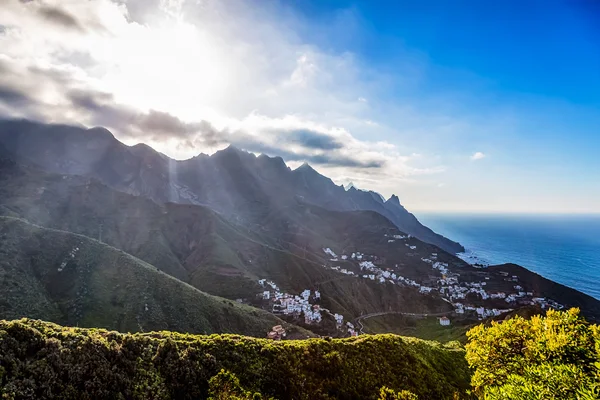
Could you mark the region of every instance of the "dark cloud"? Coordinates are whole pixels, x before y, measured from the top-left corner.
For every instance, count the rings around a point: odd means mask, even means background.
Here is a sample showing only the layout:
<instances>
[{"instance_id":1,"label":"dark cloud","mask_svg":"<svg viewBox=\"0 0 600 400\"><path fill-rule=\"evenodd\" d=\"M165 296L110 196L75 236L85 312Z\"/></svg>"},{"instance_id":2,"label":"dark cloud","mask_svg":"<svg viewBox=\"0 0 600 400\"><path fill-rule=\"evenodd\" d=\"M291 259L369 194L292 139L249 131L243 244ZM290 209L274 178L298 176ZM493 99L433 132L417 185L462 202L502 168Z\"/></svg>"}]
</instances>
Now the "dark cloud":
<instances>
[{"instance_id":1,"label":"dark cloud","mask_svg":"<svg viewBox=\"0 0 600 400\"><path fill-rule=\"evenodd\" d=\"M20 106L27 105L34 102L28 95L24 93L13 88L0 85L0 102L13 106Z\"/></svg>"},{"instance_id":2,"label":"dark cloud","mask_svg":"<svg viewBox=\"0 0 600 400\"><path fill-rule=\"evenodd\" d=\"M221 145L228 142L226 139L229 135L229 133L225 131L221 131L217 130L214 126L207 121L202 120L198 125L198 131L201 135L201 142L206 145L212 147Z\"/></svg>"},{"instance_id":3,"label":"dark cloud","mask_svg":"<svg viewBox=\"0 0 600 400\"><path fill-rule=\"evenodd\" d=\"M154 110L150 110L148 114L141 114L138 119L137 123L139 128L143 131L149 131L168 136L180 136L194 133L197 129L197 127L191 124L187 124L183 122L178 118L168 113Z\"/></svg>"},{"instance_id":4,"label":"dark cloud","mask_svg":"<svg viewBox=\"0 0 600 400\"><path fill-rule=\"evenodd\" d=\"M298 130L293 130L286 133L290 141L307 148L325 150L333 150L340 149L344 147L337 139L331 136L318 132L306 129L300 129Z\"/></svg>"},{"instance_id":5,"label":"dark cloud","mask_svg":"<svg viewBox=\"0 0 600 400\"><path fill-rule=\"evenodd\" d=\"M126 107L118 107L114 102L113 95L106 93L75 89L67 92L67 97L75 108L86 113L89 117L94 125L106 126L117 129L123 133L131 133L127 131L123 132L135 119L138 114Z\"/></svg>"},{"instance_id":6,"label":"dark cloud","mask_svg":"<svg viewBox=\"0 0 600 400\"><path fill-rule=\"evenodd\" d=\"M242 132L236 132L230 142L236 146L252 152L261 153L273 156L280 156L287 161L305 161L314 164L344 167L365 168L381 168L386 164L382 161L363 161L342 155L332 151L325 152L320 154L311 154L303 152L294 152L287 149L285 141L279 146L273 146L255 139L253 136L247 135Z\"/></svg>"},{"instance_id":7,"label":"dark cloud","mask_svg":"<svg viewBox=\"0 0 600 400\"><path fill-rule=\"evenodd\" d=\"M66 70L55 68L42 68L38 66L28 66L26 71L32 74L34 79L38 79L42 81L48 82L52 82L54 84L60 85L64 87L72 83L73 79L72 72Z\"/></svg>"},{"instance_id":8,"label":"dark cloud","mask_svg":"<svg viewBox=\"0 0 600 400\"><path fill-rule=\"evenodd\" d=\"M68 92L67 96L74 106L94 112L100 112L106 109L108 103L112 103L114 98L112 94L94 91L88 91L77 89L73 89Z\"/></svg>"},{"instance_id":9,"label":"dark cloud","mask_svg":"<svg viewBox=\"0 0 600 400\"><path fill-rule=\"evenodd\" d=\"M78 20L72 15L66 11L57 7L50 6L45 4L41 4L37 10L37 11L40 16L46 20L55 24L63 26L63 27L80 31L84 31L85 30Z\"/></svg>"},{"instance_id":10,"label":"dark cloud","mask_svg":"<svg viewBox=\"0 0 600 400\"><path fill-rule=\"evenodd\" d=\"M369 161L362 161L357 159L339 155L333 154L321 154L319 155L310 156L307 160L313 163L318 164L322 164L339 166L344 167L367 168L375 168L373 169L381 168L385 165L385 161L377 161L373 160Z\"/></svg>"},{"instance_id":11,"label":"dark cloud","mask_svg":"<svg viewBox=\"0 0 600 400\"><path fill-rule=\"evenodd\" d=\"M229 143L249 151L280 156L288 161L307 161L315 164L363 168L381 168L384 164L379 161L363 161L342 155L336 152L344 146L334 138L319 132L308 130L274 131L268 132L281 138L277 145L269 145L242 130L235 131L219 130L207 121L188 123L171 114L151 109L148 113L140 113L132 109L115 104L112 94L74 90L68 95L73 105L88 112L96 125L107 126L131 137L148 138L157 141L164 141L175 137L184 143L180 146L191 148L206 146L215 147ZM308 151L295 152L287 149L292 142L298 144ZM310 154L315 150L323 150L320 154Z\"/></svg>"},{"instance_id":12,"label":"dark cloud","mask_svg":"<svg viewBox=\"0 0 600 400\"><path fill-rule=\"evenodd\" d=\"M10 118L16 116L34 119L43 120L43 118L39 111L40 103L24 91L17 88L5 85L0 82L0 113L3 118Z\"/></svg>"},{"instance_id":13,"label":"dark cloud","mask_svg":"<svg viewBox=\"0 0 600 400\"><path fill-rule=\"evenodd\" d=\"M192 147L201 145L210 146L216 146L227 143L224 139L225 133L216 129L207 121L188 123L171 114L162 111L152 110L146 113L141 113L128 107L116 104L112 95L107 93L77 90L71 90L68 94L68 98L75 107L88 113L94 124L108 126L131 137L149 137L157 141L162 141L172 138L185 139L185 146Z\"/></svg>"},{"instance_id":14,"label":"dark cloud","mask_svg":"<svg viewBox=\"0 0 600 400\"><path fill-rule=\"evenodd\" d=\"M270 137L275 135L278 141L274 144L268 144L259 137L242 130L233 131L225 129L220 131L207 121L188 123L167 112L155 110L144 112L117 103L112 94L89 90L75 89L68 89L69 80L64 71L28 68L28 76L34 80L45 79L61 87L66 87L65 97L71 105L67 108L78 112L80 120L75 122L85 121L96 126L104 126L117 132L121 135L140 140L165 141L176 138L179 146L190 148L215 147L231 144L249 151L281 157L287 161L305 161L313 164L357 168L380 168L384 166L383 161L363 160L345 155L338 150L344 150L344 145L334 137L309 129L287 130L272 130L265 133ZM25 112L39 120L43 120L39 112L48 108L17 86L0 84L0 102L21 113ZM0 60L0 71L7 70L11 67L4 65ZM290 144L300 145L292 152ZM62 112L67 109L56 109L53 113Z\"/></svg>"}]
</instances>

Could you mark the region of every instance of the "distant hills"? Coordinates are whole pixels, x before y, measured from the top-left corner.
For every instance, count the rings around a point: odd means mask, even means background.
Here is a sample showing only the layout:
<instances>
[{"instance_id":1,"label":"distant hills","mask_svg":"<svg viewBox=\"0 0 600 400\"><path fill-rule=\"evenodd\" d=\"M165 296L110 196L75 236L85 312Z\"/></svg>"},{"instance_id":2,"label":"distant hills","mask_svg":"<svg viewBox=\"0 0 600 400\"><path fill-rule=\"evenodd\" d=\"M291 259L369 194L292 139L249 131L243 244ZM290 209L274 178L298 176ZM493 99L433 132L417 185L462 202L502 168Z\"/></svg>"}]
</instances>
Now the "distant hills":
<instances>
[{"instance_id":1,"label":"distant hills","mask_svg":"<svg viewBox=\"0 0 600 400\"><path fill-rule=\"evenodd\" d=\"M376 192L358 190L352 186L346 190L306 164L292 171L280 157L256 156L231 146L210 156L202 154L189 160L176 161L143 144L129 147L116 140L110 132L103 128L86 129L72 126L42 124L24 120L0 120L0 145L19 162L31 163L52 172L93 177L110 186L128 193L145 196L160 203L169 202L204 205L239 223L249 226L258 225L275 209L282 209L299 202L337 211L375 211L389 219L400 230L452 253L464 251L462 246L434 232L423 225L401 205L396 195L386 201Z\"/></svg>"}]
</instances>

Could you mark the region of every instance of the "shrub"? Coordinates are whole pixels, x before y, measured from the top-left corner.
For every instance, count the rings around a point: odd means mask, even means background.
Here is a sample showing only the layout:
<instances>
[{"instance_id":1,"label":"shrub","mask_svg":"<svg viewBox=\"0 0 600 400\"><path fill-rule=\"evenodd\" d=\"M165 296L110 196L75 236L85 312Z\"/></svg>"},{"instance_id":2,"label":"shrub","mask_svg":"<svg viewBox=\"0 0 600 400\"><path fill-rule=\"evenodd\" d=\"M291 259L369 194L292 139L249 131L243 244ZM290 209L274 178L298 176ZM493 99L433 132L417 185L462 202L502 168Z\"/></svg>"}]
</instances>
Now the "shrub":
<instances>
[{"instance_id":1,"label":"shrub","mask_svg":"<svg viewBox=\"0 0 600 400\"><path fill-rule=\"evenodd\" d=\"M467 332L468 339L466 359L475 372L472 377L472 386L479 397L491 400L498 399L542 399L546 400L591 399L600 399L600 338L598 326L590 325L579 314L579 310L574 308L564 312L549 310L546 317L535 316L528 320L518 317L499 323L494 322L488 327L480 325Z\"/></svg>"}]
</instances>

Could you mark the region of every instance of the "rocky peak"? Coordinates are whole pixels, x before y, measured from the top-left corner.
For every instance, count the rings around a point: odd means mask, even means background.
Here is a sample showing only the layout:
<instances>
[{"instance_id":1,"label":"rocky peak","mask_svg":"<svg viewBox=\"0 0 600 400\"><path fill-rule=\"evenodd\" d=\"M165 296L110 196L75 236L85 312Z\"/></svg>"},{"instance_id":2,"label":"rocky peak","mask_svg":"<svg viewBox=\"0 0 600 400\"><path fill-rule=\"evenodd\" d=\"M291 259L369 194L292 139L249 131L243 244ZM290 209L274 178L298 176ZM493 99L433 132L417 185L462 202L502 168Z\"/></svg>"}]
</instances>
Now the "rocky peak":
<instances>
[{"instance_id":1,"label":"rocky peak","mask_svg":"<svg viewBox=\"0 0 600 400\"><path fill-rule=\"evenodd\" d=\"M400 204L399 197L394 194L385 202L389 204L394 204L399 206Z\"/></svg>"}]
</instances>

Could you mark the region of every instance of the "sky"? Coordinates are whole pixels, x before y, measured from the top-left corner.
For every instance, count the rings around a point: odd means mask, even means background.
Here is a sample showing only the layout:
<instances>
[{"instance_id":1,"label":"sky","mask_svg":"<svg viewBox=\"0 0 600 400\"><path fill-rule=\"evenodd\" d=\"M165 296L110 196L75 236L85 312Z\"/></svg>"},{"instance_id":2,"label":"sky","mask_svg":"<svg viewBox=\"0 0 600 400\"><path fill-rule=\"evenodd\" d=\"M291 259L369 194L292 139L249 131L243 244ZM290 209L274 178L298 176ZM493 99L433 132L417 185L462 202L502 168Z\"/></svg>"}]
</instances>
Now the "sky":
<instances>
[{"instance_id":1,"label":"sky","mask_svg":"<svg viewBox=\"0 0 600 400\"><path fill-rule=\"evenodd\" d=\"M212 153L231 144L253 152L282 157L292 169L306 162L341 185L353 182L356 187L378 191L387 198L394 193L410 211L541 213L600 213L600 3L593 0L423 1L253 0L77 0L0 0L0 116L33 119L48 122L107 127L118 139L128 144L143 142L176 159L185 159L201 153Z\"/></svg>"}]
</instances>

